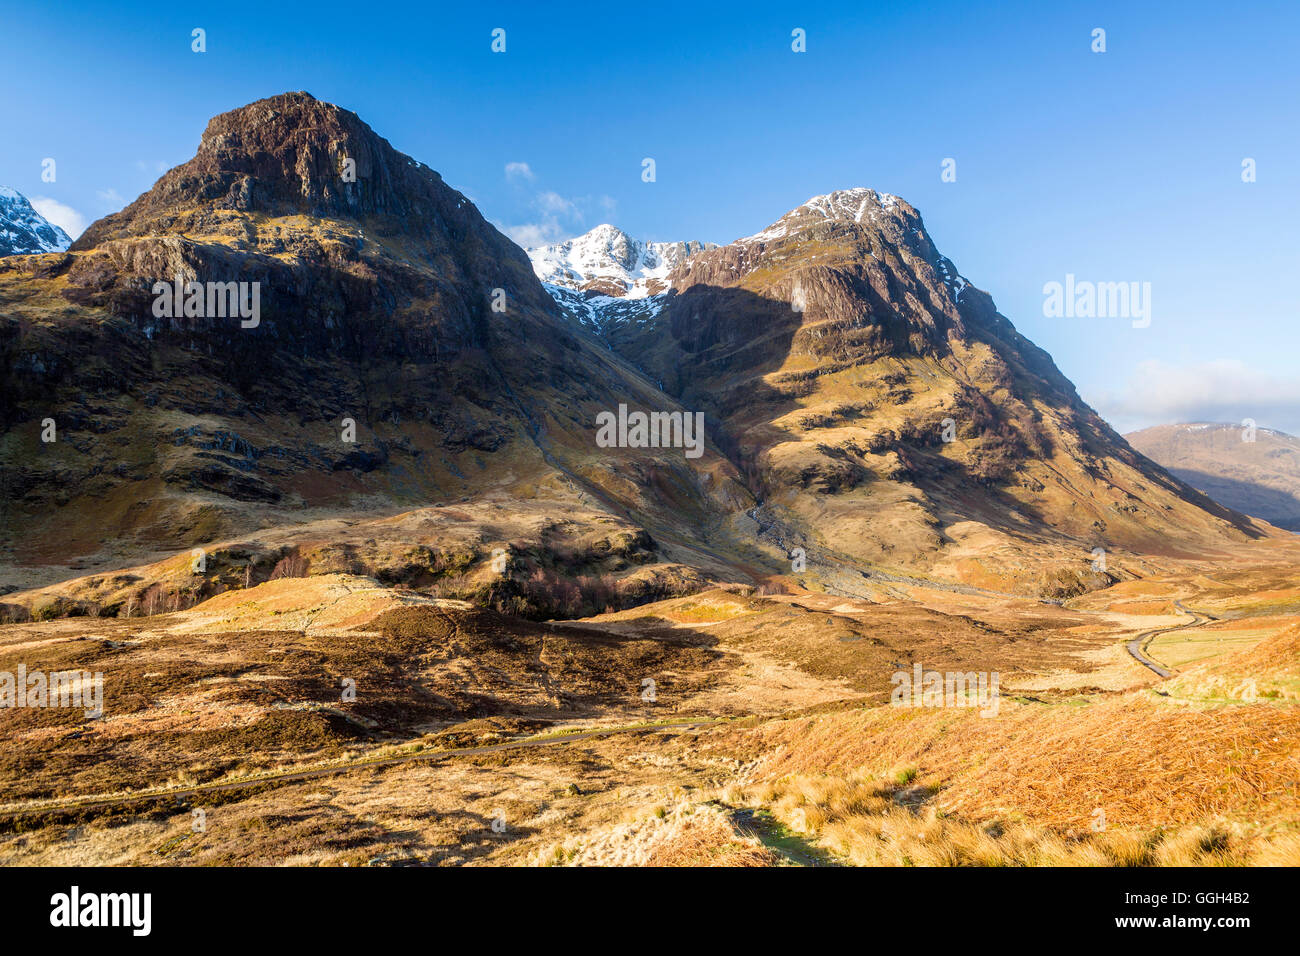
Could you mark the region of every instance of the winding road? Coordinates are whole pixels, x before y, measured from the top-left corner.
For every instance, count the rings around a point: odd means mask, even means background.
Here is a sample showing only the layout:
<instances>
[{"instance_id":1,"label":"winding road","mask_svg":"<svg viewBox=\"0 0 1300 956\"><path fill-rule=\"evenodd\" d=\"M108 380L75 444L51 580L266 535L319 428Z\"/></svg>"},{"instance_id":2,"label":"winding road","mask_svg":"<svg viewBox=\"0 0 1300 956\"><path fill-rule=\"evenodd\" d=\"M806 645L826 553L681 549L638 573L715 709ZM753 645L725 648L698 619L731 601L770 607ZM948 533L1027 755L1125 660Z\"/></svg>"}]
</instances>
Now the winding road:
<instances>
[{"instance_id":1,"label":"winding road","mask_svg":"<svg viewBox=\"0 0 1300 956\"><path fill-rule=\"evenodd\" d=\"M1172 627L1158 628L1142 632L1136 637L1128 641L1126 645L1129 654L1164 680L1173 676L1173 672L1158 663L1146 654L1146 650L1151 640L1158 635L1197 626L1216 619L1213 616L1189 610L1179 600L1175 600L1174 604L1178 612L1192 616L1192 621Z\"/></svg>"}]
</instances>

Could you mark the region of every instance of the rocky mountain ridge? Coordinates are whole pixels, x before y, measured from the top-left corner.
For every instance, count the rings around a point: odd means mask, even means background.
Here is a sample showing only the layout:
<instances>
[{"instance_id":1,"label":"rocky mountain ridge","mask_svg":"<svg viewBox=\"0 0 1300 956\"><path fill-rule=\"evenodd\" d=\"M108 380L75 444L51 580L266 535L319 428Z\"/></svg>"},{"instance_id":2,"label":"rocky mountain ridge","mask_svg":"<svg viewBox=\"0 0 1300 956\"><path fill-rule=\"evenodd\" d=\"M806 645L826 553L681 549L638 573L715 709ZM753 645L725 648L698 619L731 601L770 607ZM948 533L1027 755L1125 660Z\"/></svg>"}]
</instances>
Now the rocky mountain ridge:
<instances>
[{"instance_id":1,"label":"rocky mountain ridge","mask_svg":"<svg viewBox=\"0 0 1300 956\"><path fill-rule=\"evenodd\" d=\"M811 198L756 234L684 258L668 277L670 288L652 315L605 327L609 345L684 405L705 410L720 442L767 510L763 520L788 527L855 562L917 568L963 580L983 579L1011 589L1067 590L1100 583L1060 567L1060 548L1118 548L1169 553L1207 537L1248 538L1265 532L1137 455L1079 396L1048 355L1017 332L1009 320L937 250L916 210L906 200L857 187Z\"/></svg>"},{"instance_id":2,"label":"rocky mountain ridge","mask_svg":"<svg viewBox=\"0 0 1300 956\"><path fill-rule=\"evenodd\" d=\"M0 257L15 255L61 252L67 249L72 241L64 230L50 222L33 208L29 200L19 192L7 186L0 186Z\"/></svg>"},{"instance_id":3,"label":"rocky mountain ridge","mask_svg":"<svg viewBox=\"0 0 1300 956\"><path fill-rule=\"evenodd\" d=\"M1080 400L1069 382L933 245L915 208L888 194L860 188L814 197L757 234L720 247L639 245L607 228L592 241L621 274L587 260L544 287L531 260L429 167L396 151L350 111L291 92L214 117L194 156L125 209L92 225L67 253L0 259L0 448L5 498L0 563L25 568L74 560L92 568L230 537L455 502L475 503L475 542L520 535L513 546L545 577L566 534L595 535L607 523L635 536L655 562L727 579L790 571L789 551L802 543L837 566L800 572L842 583L866 567L1031 594L1068 595L1113 579L1089 568L1095 547L1163 555L1271 533L1208 499L1136 453ZM663 419L703 412L709 444L698 459L667 440L596 443L597 418L626 408ZM159 291L257 287L261 313L250 323L210 308L160 309ZM614 300L638 311L592 330L573 305ZM407 575L406 538L384 545ZM605 545L609 568L629 573L628 560Z\"/></svg>"},{"instance_id":4,"label":"rocky mountain ridge","mask_svg":"<svg viewBox=\"0 0 1300 956\"><path fill-rule=\"evenodd\" d=\"M564 321L532 272L528 258L433 170L393 149L354 114L301 92L265 99L212 119L192 160L170 171L125 210L94 223L67 253L0 260L0 364L3 374L0 449L5 485L5 560L19 564L187 545L323 512L425 504L517 488L556 485L559 496L606 494L634 512L665 494L701 522L739 489L716 452L690 464L670 450L634 449L599 455L590 440L596 415L623 402L662 408L666 399L626 364ZM254 325L200 308L192 314L159 315L157 288L180 284L257 286L261 314ZM653 487L619 476L623 468L658 475ZM45 442L41 422L55 421L57 440Z\"/></svg>"}]
</instances>

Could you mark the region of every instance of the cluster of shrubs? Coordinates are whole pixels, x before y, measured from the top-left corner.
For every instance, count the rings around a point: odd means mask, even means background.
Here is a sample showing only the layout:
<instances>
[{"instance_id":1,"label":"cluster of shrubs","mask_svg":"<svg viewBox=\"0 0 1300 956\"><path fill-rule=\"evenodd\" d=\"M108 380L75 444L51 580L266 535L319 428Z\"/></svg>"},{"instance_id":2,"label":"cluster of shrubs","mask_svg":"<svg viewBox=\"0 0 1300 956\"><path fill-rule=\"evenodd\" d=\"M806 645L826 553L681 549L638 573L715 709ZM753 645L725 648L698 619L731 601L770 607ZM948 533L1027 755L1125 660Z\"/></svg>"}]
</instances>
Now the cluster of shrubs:
<instances>
[{"instance_id":1,"label":"cluster of shrubs","mask_svg":"<svg viewBox=\"0 0 1300 956\"><path fill-rule=\"evenodd\" d=\"M616 535L585 547L554 545L539 549L516 543L508 548L509 563L504 573L482 575L482 564L492 556L470 546L446 551L420 545L407 554L401 564L377 569L335 565L328 555L313 555L322 559L316 573L346 570L352 573L369 573L388 585L415 589L439 597L459 599L506 614L537 620L577 618L620 610L676 595L669 584L652 578L621 579L612 571L653 560L654 542L644 531ZM0 624L78 616L130 618L182 611L220 593L279 579L308 577L316 562L294 546L261 560L247 554L209 555L209 572L183 585L158 581L109 604L58 597L29 611L21 605L0 603ZM216 567L219 556L225 566Z\"/></svg>"},{"instance_id":2,"label":"cluster of shrubs","mask_svg":"<svg viewBox=\"0 0 1300 956\"><path fill-rule=\"evenodd\" d=\"M493 609L501 613L536 620L577 618L621 609L643 601L629 601L629 596L620 591L618 580L610 574L567 575L550 568L536 567L531 570L516 571L485 583L461 574L449 575L435 582L429 589L433 596L463 600Z\"/></svg>"},{"instance_id":3,"label":"cluster of shrubs","mask_svg":"<svg viewBox=\"0 0 1300 956\"><path fill-rule=\"evenodd\" d=\"M280 553L268 572L266 568L269 561L258 563L251 560L246 564L229 567L206 576L196 576L192 584L180 585L158 581L111 602L102 602L58 596L30 608L18 604L0 603L0 624L50 620L74 617L99 617L122 618L143 617L186 610L217 594L269 580L306 577L310 570L310 560L295 547Z\"/></svg>"}]
</instances>

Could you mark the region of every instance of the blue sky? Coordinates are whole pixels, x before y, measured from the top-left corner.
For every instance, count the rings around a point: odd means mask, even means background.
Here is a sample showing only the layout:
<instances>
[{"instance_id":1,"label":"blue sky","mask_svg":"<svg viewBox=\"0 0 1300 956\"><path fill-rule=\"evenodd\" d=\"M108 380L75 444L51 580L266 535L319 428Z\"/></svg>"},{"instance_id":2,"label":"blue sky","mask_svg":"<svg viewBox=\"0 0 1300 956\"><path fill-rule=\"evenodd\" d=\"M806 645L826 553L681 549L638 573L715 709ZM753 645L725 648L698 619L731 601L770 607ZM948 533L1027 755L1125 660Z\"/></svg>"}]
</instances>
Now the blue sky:
<instances>
[{"instance_id":1,"label":"blue sky","mask_svg":"<svg viewBox=\"0 0 1300 956\"><path fill-rule=\"evenodd\" d=\"M300 88L354 110L399 149L432 166L513 237L563 238L607 220L642 238L728 240L757 231L812 195L859 184L902 195L920 210L937 245L1028 336L1048 350L1089 401L1122 429L1165 421L1244 418L1300 434L1300 68L1300 4L1287 3L707 4L438 4L118 3L5 3L0 3L0 85L11 108L0 144L0 182L88 222L120 207L150 186L162 170L190 158L209 116L267 95ZM1152 324L1138 329L1126 318L1046 318L1043 285L1068 275L1095 282L1150 282ZM491 30L506 29L506 53L491 53ZM207 53L190 51L194 27L206 29ZM641 182L642 158L656 159L657 181ZM807 31L807 53L790 50L795 27ZM56 182L41 182L42 161L57 160ZM1106 30L1106 53L1092 52L1093 29ZM941 182L941 163L956 160L956 182ZM1241 163L1256 161L1257 181L1242 183Z\"/></svg>"}]
</instances>

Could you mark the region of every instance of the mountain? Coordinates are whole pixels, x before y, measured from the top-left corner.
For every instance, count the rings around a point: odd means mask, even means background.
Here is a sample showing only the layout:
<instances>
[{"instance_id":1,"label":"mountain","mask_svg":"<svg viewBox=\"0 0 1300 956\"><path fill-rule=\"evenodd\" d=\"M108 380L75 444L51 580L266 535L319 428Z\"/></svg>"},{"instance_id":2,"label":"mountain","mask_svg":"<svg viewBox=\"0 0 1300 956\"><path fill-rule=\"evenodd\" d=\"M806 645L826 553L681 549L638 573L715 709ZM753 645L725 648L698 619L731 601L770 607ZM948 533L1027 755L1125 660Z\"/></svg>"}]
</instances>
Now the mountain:
<instances>
[{"instance_id":1,"label":"mountain","mask_svg":"<svg viewBox=\"0 0 1300 956\"><path fill-rule=\"evenodd\" d=\"M602 224L583 235L560 243L540 246L527 251L534 271L560 306L580 323L600 333L615 323L643 320L653 316L662 303L659 297L669 291L669 274L692 255L704 250L716 248L716 244L699 242L647 242L636 239L612 225Z\"/></svg>"},{"instance_id":2,"label":"mountain","mask_svg":"<svg viewBox=\"0 0 1300 956\"><path fill-rule=\"evenodd\" d=\"M1196 423L1155 426L1125 435L1132 446L1180 478L1226 506L1264 519L1279 527L1300 533L1300 439L1282 432L1264 428L1248 431L1238 424Z\"/></svg>"},{"instance_id":3,"label":"mountain","mask_svg":"<svg viewBox=\"0 0 1300 956\"><path fill-rule=\"evenodd\" d=\"M668 287L666 280L671 271L690 256L705 249L717 248L715 244L698 242L646 242L635 239L612 225L602 224L583 235L560 243L541 246L527 251L535 272L544 283L582 291L593 291L607 296L637 298L666 291Z\"/></svg>"},{"instance_id":4,"label":"mountain","mask_svg":"<svg viewBox=\"0 0 1300 956\"><path fill-rule=\"evenodd\" d=\"M35 210L24 196L9 187L0 186L0 257L24 254L59 252L66 250L72 241L64 231L47 220Z\"/></svg>"},{"instance_id":5,"label":"mountain","mask_svg":"<svg viewBox=\"0 0 1300 956\"><path fill-rule=\"evenodd\" d=\"M915 208L890 194L859 188L813 197L755 235L691 254L666 275L662 304L636 321L606 326L605 337L612 348L687 407L705 411L717 441L744 473L762 504L751 516L765 539L785 549L801 544L821 549L827 562L921 570L952 581L1052 594L1102 584L1087 558L1097 546L1157 555L1194 552L1205 540L1241 539L1266 533L1141 457L1084 403L1047 354L1016 332L1009 320L937 250Z\"/></svg>"},{"instance_id":6,"label":"mountain","mask_svg":"<svg viewBox=\"0 0 1300 956\"><path fill-rule=\"evenodd\" d=\"M546 497L576 509L565 528L615 526L626 512L669 510L697 529L746 498L733 468L710 449L690 460L678 449L599 449L592 440L595 417L622 404L681 411L626 363L562 318L520 249L485 221L473 204L425 165L397 151L350 111L290 92L219 115L210 121L192 160L169 171L128 207L91 225L67 253L0 259L0 462L4 487L2 562L27 567L78 560L91 568L272 527L493 495L507 501ZM174 308L176 278L207 289L194 310ZM239 293L255 319L221 310L227 287ZM45 420L57 427L57 441L43 441ZM492 526L503 537L514 527L504 518ZM521 542L546 530L530 524Z\"/></svg>"},{"instance_id":7,"label":"mountain","mask_svg":"<svg viewBox=\"0 0 1300 956\"><path fill-rule=\"evenodd\" d=\"M806 585L859 594L864 576L925 574L944 583L1061 597L1134 573L1118 554L1105 571L1092 569L1095 547L1158 559L1270 533L1184 484L1135 452L1078 398L1071 383L933 245L916 210L899 198L861 188L814 197L759 233L726 245L640 243L609 226L530 258L431 168L393 148L352 112L291 92L213 117L191 158L124 209L91 225L67 252L0 258L0 585L30 587L80 568L94 572L77 587L96 606L111 606L176 572L174 555L196 546L214 551L206 578L168 587L237 588L287 562L426 588L440 581L510 611L552 615L580 605L601 609L718 581L754 581L791 570L790 550L803 547L809 564L796 572ZM624 424L628 410L663 421L662 443ZM703 436L686 442L683 427L701 420Z\"/></svg>"}]
</instances>

